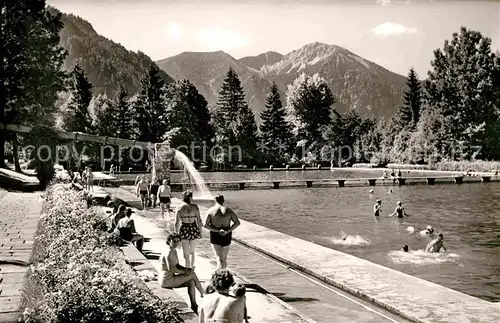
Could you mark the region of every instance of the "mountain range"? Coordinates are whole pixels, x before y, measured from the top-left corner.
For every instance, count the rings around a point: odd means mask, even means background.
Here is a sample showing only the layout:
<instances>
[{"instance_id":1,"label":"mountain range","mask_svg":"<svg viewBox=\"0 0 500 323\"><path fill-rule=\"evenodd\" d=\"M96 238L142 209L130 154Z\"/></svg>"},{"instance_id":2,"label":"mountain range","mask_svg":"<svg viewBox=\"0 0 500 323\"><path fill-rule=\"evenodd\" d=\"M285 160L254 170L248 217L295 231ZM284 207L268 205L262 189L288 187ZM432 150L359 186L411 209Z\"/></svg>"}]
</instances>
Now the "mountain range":
<instances>
[{"instance_id":1,"label":"mountain range","mask_svg":"<svg viewBox=\"0 0 500 323\"><path fill-rule=\"evenodd\" d=\"M210 52L186 52L157 61L158 66L165 72L163 76L166 82L184 79L190 80L207 100L212 108L216 106L219 89L230 67L234 69L239 76L249 105L260 123L260 112L264 109L266 96L273 82L278 85L284 106L286 102L285 93L289 84L302 73L311 75L318 73L327 80L336 99L335 109L341 113L354 109L361 117L390 117L395 114L402 100L406 78L361 57L342 47L315 42L283 55L273 51L237 59L222 51ZM61 38L60 44L68 50L69 54L65 62L65 68L69 69L77 63L81 64L94 88L94 92L114 95L121 81L133 95L140 88L140 81L153 61L144 53L131 51L119 44L96 33L91 24L83 19L73 15L63 14L64 27L60 34Z\"/></svg>"},{"instance_id":2,"label":"mountain range","mask_svg":"<svg viewBox=\"0 0 500 323\"><path fill-rule=\"evenodd\" d=\"M285 55L274 52L269 52L252 57L245 57L238 60L228 54L221 51L213 52L185 52L178 55L157 61L158 66L176 80L189 79L205 97L213 107L216 103L219 90L229 68L233 68L239 76L246 94L249 105L259 120L259 112L265 107L265 98L272 83L276 83L282 95L283 104L286 100L285 94L288 86L302 73L310 75L317 73L326 79L337 101L334 108L341 113L354 109L361 117L390 117L395 114L402 100L406 79L405 77L392 72L341 47L316 42L304 46Z\"/></svg>"}]
</instances>

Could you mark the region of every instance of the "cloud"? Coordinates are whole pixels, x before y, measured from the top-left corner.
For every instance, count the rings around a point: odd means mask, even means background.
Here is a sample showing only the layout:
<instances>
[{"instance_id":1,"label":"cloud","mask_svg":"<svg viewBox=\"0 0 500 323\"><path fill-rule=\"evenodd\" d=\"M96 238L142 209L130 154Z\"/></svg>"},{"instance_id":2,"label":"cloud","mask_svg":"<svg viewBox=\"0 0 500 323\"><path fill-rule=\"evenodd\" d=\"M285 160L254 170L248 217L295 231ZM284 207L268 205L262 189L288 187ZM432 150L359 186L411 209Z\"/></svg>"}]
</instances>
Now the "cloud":
<instances>
[{"instance_id":1,"label":"cloud","mask_svg":"<svg viewBox=\"0 0 500 323\"><path fill-rule=\"evenodd\" d=\"M180 39L182 36L182 31L181 26L179 23L175 22L170 22L167 28L168 37L172 40L176 41Z\"/></svg>"},{"instance_id":2,"label":"cloud","mask_svg":"<svg viewBox=\"0 0 500 323\"><path fill-rule=\"evenodd\" d=\"M215 27L211 28L205 28L199 31L197 41L210 50L226 50L246 46L248 43L248 38L242 35L236 31L224 30L219 27Z\"/></svg>"},{"instance_id":3,"label":"cloud","mask_svg":"<svg viewBox=\"0 0 500 323\"><path fill-rule=\"evenodd\" d=\"M373 28L371 28L371 30L375 35L383 37L386 36L398 35L407 34L412 34L417 32L417 28L411 28L392 22L385 22Z\"/></svg>"},{"instance_id":4,"label":"cloud","mask_svg":"<svg viewBox=\"0 0 500 323\"><path fill-rule=\"evenodd\" d=\"M376 0L377 5L378 4L381 4L383 6L387 5L391 3L391 0Z\"/></svg>"}]
</instances>

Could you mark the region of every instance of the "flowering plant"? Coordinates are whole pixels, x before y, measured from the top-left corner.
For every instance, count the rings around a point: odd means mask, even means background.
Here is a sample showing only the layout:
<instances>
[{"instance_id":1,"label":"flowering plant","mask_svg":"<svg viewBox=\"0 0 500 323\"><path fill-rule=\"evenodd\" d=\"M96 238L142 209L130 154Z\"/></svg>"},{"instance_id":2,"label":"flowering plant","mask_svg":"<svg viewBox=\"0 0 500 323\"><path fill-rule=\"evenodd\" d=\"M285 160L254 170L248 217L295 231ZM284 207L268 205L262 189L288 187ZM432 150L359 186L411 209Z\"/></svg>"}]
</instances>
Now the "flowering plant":
<instances>
[{"instance_id":1,"label":"flowering plant","mask_svg":"<svg viewBox=\"0 0 500 323\"><path fill-rule=\"evenodd\" d=\"M27 322L182 322L172 302L164 302L150 291L142 280L125 261L124 257L118 248L110 243L114 241L106 231L106 216L99 208L87 206L83 193L75 191L68 184L55 184L46 189L44 211L40 219L33 252L23 296L23 314L21 320Z\"/></svg>"}]
</instances>

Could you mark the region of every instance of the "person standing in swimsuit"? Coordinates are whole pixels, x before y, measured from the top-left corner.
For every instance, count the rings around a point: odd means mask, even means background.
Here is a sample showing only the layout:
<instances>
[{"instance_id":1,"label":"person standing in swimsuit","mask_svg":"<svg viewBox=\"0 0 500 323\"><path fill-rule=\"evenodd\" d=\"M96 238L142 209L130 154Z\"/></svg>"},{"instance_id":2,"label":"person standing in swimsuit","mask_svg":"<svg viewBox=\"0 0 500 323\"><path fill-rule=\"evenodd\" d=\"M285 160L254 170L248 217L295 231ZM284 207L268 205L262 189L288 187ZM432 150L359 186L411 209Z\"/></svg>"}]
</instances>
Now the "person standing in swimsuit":
<instances>
[{"instance_id":1,"label":"person standing in swimsuit","mask_svg":"<svg viewBox=\"0 0 500 323\"><path fill-rule=\"evenodd\" d=\"M223 206L224 202L224 195L217 195L215 198L215 205L208 210L206 220L204 227L210 231L210 241L213 247L215 255L218 260L218 268L227 268L227 256L232 238L232 232L240 225L240 221L234 212L230 208Z\"/></svg>"},{"instance_id":2,"label":"person standing in swimsuit","mask_svg":"<svg viewBox=\"0 0 500 323\"><path fill-rule=\"evenodd\" d=\"M141 178L137 185L136 193L138 198L140 195L142 210L146 210L147 202L149 194L149 185L144 176L145 175L141 175Z\"/></svg>"},{"instance_id":3,"label":"person standing in swimsuit","mask_svg":"<svg viewBox=\"0 0 500 323\"><path fill-rule=\"evenodd\" d=\"M379 199L378 198L375 204L374 203L373 210L374 216L379 216L381 211L382 211L381 208L381 200Z\"/></svg>"},{"instance_id":4,"label":"person standing in swimsuit","mask_svg":"<svg viewBox=\"0 0 500 323\"><path fill-rule=\"evenodd\" d=\"M166 207L167 213L167 221L170 221L170 213L171 193L171 189L169 185L167 180L163 180L162 184L159 188L157 194L158 199L160 206L162 219L164 219L164 213Z\"/></svg>"},{"instance_id":5,"label":"person standing in swimsuit","mask_svg":"<svg viewBox=\"0 0 500 323\"><path fill-rule=\"evenodd\" d=\"M156 208L157 202L157 196L159 188L159 181L155 178L157 177L153 177L151 183L149 187L149 191L151 196L152 202L152 207L155 208Z\"/></svg>"},{"instance_id":6,"label":"person standing in swimsuit","mask_svg":"<svg viewBox=\"0 0 500 323\"><path fill-rule=\"evenodd\" d=\"M91 167L87 167L86 174L86 187L88 191L93 191L93 181L94 179Z\"/></svg>"},{"instance_id":7,"label":"person standing in swimsuit","mask_svg":"<svg viewBox=\"0 0 500 323\"><path fill-rule=\"evenodd\" d=\"M405 211L405 210L402 206L402 202L400 201L398 201L397 204L395 211L391 214L388 216L391 217L397 214L398 219L399 218L403 218L405 216L409 216Z\"/></svg>"},{"instance_id":8,"label":"person standing in swimsuit","mask_svg":"<svg viewBox=\"0 0 500 323\"><path fill-rule=\"evenodd\" d=\"M195 204L191 203L193 195L192 191L188 190L182 193L182 197L183 203L177 207L176 214L175 231L181 236L181 243L185 260L185 267L190 268L194 266L195 258L195 240L201 238L202 223L198 206Z\"/></svg>"}]
</instances>

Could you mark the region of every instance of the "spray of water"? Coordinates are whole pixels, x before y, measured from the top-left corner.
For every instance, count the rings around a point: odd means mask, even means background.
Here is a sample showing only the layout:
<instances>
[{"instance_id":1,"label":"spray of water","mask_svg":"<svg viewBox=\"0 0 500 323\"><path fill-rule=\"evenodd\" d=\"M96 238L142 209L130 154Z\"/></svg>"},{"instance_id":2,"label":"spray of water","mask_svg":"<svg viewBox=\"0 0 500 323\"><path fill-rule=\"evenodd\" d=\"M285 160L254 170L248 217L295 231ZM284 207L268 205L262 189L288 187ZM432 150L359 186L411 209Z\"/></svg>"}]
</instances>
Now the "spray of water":
<instances>
[{"instance_id":1,"label":"spray of water","mask_svg":"<svg viewBox=\"0 0 500 323\"><path fill-rule=\"evenodd\" d=\"M370 245L371 241L359 235L348 235L341 231L340 236L341 237L331 237L330 239L331 243L335 244L335 245L356 246L363 246Z\"/></svg>"},{"instance_id":2,"label":"spray of water","mask_svg":"<svg viewBox=\"0 0 500 323\"><path fill-rule=\"evenodd\" d=\"M442 263L449 262L455 262L461 257L457 254L453 253L429 253L422 250L410 250L409 252L405 252L400 250L395 250L388 252L387 257L393 262L399 264L429 265Z\"/></svg>"},{"instance_id":3,"label":"spray of water","mask_svg":"<svg viewBox=\"0 0 500 323\"><path fill-rule=\"evenodd\" d=\"M190 159L184 154L176 149L175 154L175 161L182 166L185 172L187 172L187 176L190 182L195 188L193 191L193 199L212 199L213 197L208 188L202 176L196 169Z\"/></svg>"}]
</instances>

